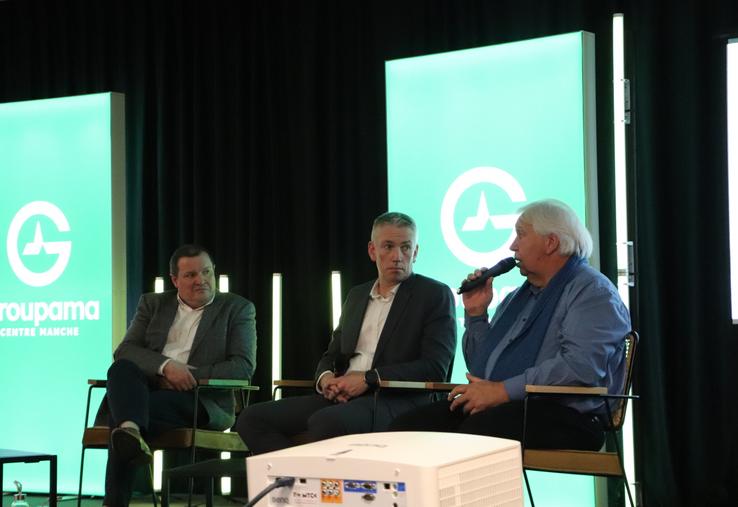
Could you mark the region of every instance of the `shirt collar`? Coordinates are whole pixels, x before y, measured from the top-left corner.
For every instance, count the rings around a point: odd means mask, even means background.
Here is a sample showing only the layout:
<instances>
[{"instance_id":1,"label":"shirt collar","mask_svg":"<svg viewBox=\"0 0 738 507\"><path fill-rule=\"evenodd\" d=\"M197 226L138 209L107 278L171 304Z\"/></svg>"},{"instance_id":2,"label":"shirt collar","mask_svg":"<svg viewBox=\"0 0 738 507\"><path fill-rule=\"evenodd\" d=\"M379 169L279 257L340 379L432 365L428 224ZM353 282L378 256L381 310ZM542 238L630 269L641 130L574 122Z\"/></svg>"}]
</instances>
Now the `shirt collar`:
<instances>
[{"instance_id":1,"label":"shirt collar","mask_svg":"<svg viewBox=\"0 0 738 507\"><path fill-rule=\"evenodd\" d=\"M374 300L391 301L394 297L402 282L394 286L390 291L388 296L384 297L379 293L378 288L379 280L376 280L370 292L370 297Z\"/></svg>"},{"instance_id":2,"label":"shirt collar","mask_svg":"<svg viewBox=\"0 0 738 507\"><path fill-rule=\"evenodd\" d=\"M177 299L179 306L179 308L188 311L202 311L205 307L210 305L215 300L215 292L212 297L208 302L201 306L197 308L192 308L180 298L179 294L177 292Z\"/></svg>"},{"instance_id":3,"label":"shirt collar","mask_svg":"<svg viewBox=\"0 0 738 507\"><path fill-rule=\"evenodd\" d=\"M537 297L543 290L543 288L539 287L537 287L531 284L529 287L529 289L533 297Z\"/></svg>"}]
</instances>

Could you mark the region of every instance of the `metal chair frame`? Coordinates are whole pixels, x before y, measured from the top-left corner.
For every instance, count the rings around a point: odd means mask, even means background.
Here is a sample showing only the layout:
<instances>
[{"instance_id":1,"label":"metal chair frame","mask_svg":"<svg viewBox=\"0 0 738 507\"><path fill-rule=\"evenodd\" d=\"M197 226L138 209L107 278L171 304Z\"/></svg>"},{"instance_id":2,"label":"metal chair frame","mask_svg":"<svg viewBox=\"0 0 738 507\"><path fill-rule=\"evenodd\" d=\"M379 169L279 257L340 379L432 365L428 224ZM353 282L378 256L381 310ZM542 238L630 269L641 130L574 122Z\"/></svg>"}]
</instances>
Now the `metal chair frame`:
<instances>
[{"instance_id":1,"label":"metal chair frame","mask_svg":"<svg viewBox=\"0 0 738 507\"><path fill-rule=\"evenodd\" d=\"M535 507L534 501L526 469L560 473L569 473L613 477L619 477L624 481L630 505L634 507L634 503L623 462L623 450L618 436L624 423L628 400L638 400L639 396L629 394L631 386L635 354L639 338L635 331L631 331L625 338L625 356L626 372L622 392L610 395L604 387L537 386L526 385L526 396L524 401L523 438L521 445L523 456L523 473L531 506ZM526 444L528 401L531 397L563 397L575 397L598 398L603 399L607 417L606 438L610 438L616 452L601 451L584 451L559 449L553 450L545 450L527 449ZM617 407L614 415L609 400L617 400ZM616 461L616 467L611 466Z\"/></svg>"},{"instance_id":2,"label":"metal chair frame","mask_svg":"<svg viewBox=\"0 0 738 507\"><path fill-rule=\"evenodd\" d=\"M152 450L182 449L191 448L191 464L195 464L197 448L225 451L249 451L238 435L212 430L201 429L197 427L197 410L194 410L193 423L190 428L180 428L168 431L148 442ZM106 380L89 379L87 399L83 433L77 506L81 507L83 477L85 454L87 449L107 449L110 432L110 428L106 426L89 426L89 420L92 391L97 388L106 388L107 384ZM251 392L260 390L258 386L252 386L249 381L230 379L200 379L194 390L194 406L197 407L201 389L225 389L238 392L240 396L241 407L248 406ZM152 465L147 466L152 489L152 500L155 507L157 506L156 494L154 490ZM188 501L190 506L194 481L190 479ZM189 441L189 445L182 444L183 439Z\"/></svg>"}]
</instances>

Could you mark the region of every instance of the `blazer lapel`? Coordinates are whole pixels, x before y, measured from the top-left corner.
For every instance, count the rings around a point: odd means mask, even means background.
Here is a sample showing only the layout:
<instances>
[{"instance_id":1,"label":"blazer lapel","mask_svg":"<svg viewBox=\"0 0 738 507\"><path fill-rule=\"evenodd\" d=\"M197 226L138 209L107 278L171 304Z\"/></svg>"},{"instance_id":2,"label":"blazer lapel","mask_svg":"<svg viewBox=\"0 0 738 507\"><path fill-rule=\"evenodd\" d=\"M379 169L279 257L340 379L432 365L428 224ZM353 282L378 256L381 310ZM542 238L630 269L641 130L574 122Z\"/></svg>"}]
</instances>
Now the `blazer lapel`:
<instances>
[{"instance_id":1,"label":"blazer lapel","mask_svg":"<svg viewBox=\"0 0 738 507\"><path fill-rule=\"evenodd\" d=\"M220 311L224 300L216 294L215 298L211 304L205 307L197 329L195 337L191 348L189 358L193 357L197 349L204 339L206 335Z\"/></svg>"},{"instance_id":2,"label":"blazer lapel","mask_svg":"<svg viewBox=\"0 0 738 507\"><path fill-rule=\"evenodd\" d=\"M352 353L355 351L363 322L364 315L369 302L371 288L374 283L369 283L365 292L361 297L357 298L352 302L351 306L346 308L346 318L342 320L345 324L341 338L341 351L344 353Z\"/></svg>"},{"instance_id":3,"label":"blazer lapel","mask_svg":"<svg viewBox=\"0 0 738 507\"><path fill-rule=\"evenodd\" d=\"M412 297L412 290L416 275L412 275L401 284L396 293L391 307L383 328L374 354L373 365L376 364L377 360L381 355L386 345L394 333L395 329L405 312L405 310Z\"/></svg>"},{"instance_id":4,"label":"blazer lapel","mask_svg":"<svg viewBox=\"0 0 738 507\"><path fill-rule=\"evenodd\" d=\"M156 343L152 343L153 348L159 352L163 350L167 342L169 331L178 311L178 303L176 294L176 290L170 294L171 296L161 300L160 308L158 310L159 315L157 319L158 323L157 327L159 328L156 333Z\"/></svg>"}]
</instances>

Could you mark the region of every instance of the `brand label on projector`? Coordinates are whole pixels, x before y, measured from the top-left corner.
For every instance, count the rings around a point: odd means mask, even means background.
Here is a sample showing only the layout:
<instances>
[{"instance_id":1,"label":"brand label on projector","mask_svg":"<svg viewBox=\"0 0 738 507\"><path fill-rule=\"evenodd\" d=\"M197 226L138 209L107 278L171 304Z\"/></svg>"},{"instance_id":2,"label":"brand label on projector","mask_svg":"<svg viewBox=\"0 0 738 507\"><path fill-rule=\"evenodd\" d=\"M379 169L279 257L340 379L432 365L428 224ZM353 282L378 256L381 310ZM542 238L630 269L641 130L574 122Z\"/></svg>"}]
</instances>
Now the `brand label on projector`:
<instances>
[{"instance_id":1,"label":"brand label on projector","mask_svg":"<svg viewBox=\"0 0 738 507\"><path fill-rule=\"evenodd\" d=\"M320 496L319 492L304 484L296 483L291 494L291 503L297 505L314 505L318 504L320 500Z\"/></svg>"}]
</instances>

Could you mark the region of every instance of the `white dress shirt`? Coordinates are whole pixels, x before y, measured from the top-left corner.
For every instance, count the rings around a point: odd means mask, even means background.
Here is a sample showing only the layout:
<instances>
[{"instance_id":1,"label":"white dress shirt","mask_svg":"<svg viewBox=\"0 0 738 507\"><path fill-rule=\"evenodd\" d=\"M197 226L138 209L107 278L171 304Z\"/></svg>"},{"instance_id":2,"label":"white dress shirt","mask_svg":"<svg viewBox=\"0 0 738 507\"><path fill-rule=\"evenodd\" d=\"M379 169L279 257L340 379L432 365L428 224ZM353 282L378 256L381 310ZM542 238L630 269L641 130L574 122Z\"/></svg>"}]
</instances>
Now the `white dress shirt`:
<instances>
[{"instance_id":1,"label":"white dress shirt","mask_svg":"<svg viewBox=\"0 0 738 507\"><path fill-rule=\"evenodd\" d=\"M209 302L202 306L197 308L192 308L180 299L179 295L177 295L178 305L178 310L174 320L169 330L166 343L162 351L163 355L169 357L159 368L159 374L163 375L164 368L170 360L174 360L183 364L187 364L194 339L205 307L211 304L214 298L214 296Z\"/></svg>"},{"instance_id":2,"label":"white dress shirt","mask_svg":"<svg viewBox=\"0 0 738 507\"><path fill-rule=\"evenodd\" d=\"M370 292L370 298L363 318L362 325L355 350L356 356L350 359L349 366L347 372L354 371L362 372L371 369L377 345L400 283L391 289L387 297L382 296L378 291L378 280L376 280ZM322 394L319 383L325 374L333 372L325 371L318 378L316 384L316 391Z\"/></svg>"},{"instance_id":3,"label":"white dress shirt","mask_svg":"<svg viewBox=\"0 0 738 507\"><path fill-rule=\"evenodd\" d=\"M399 284L392 288L387 297L383 297L378 291L378 281L376 281L370 292L370 299L365 312L359 336L355 350L356 356L350 359L349 367L347 371L358 371L362 372L371 369L372 364L378 342L396 293L399 287Z\"/></svg>"}]
</instances>

